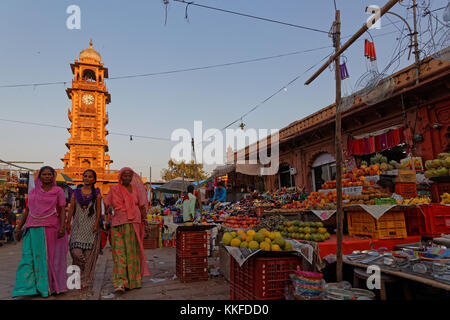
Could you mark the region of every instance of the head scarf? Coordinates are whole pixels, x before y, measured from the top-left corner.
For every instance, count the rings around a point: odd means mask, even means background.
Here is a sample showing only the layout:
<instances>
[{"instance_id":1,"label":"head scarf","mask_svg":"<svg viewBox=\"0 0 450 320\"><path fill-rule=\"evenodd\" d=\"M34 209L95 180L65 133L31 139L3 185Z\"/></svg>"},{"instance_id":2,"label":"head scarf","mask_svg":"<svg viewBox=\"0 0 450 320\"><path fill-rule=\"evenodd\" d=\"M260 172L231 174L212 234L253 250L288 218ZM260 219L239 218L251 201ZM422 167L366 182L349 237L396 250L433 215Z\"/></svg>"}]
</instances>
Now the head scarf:
<instances>
[{"instance_id":1,"label":"head scarf","mask_svg":"<svg viewBox=\"0 0 450 320\"><path fill-rule=\"evenodd\" d=\"M110 192L112 196L112 201L109 195L105 200L106 205L112 205L115 209L120 210L126 211L128 216L128 220L134 220L136 217L136 213L140 211L134 200L134 198L123 185L121 179L123 174L127 171L131 171L132 173L131 187L134 194L137 196L139 204L144 204L146 212L148 211L147 193L146 192L145 187L141 179L132 169L128 167L123 167L120 171L118 176L119 184L111 188Z\"/></svg>"},{"instance_id":2,"label":"head scarf","mask_svg":"<svg viewBox=\"0 0 450 320\"><path fill-rule=\"evenodd\" d=\"M52 188L46 193L42 188L43 184L39 177L39 170L36 174L35 183L35 188L31 190L28 196L28 203L32 216L43 219L47 216L51 216L55 209L53 201L47 201L54 198L58 195L60 188L56 184L56 171L52 183Z\"/></svg>"}]
</instances>

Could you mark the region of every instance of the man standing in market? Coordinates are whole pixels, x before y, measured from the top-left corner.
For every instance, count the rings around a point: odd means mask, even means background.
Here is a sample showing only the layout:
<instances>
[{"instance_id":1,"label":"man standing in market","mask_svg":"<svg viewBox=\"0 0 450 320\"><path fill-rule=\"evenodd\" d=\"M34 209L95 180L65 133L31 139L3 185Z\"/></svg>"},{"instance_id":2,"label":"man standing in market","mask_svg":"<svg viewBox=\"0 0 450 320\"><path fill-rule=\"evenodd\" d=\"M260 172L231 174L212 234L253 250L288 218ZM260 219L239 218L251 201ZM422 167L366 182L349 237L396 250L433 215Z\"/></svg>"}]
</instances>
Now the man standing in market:
<instances>
[{"instance_id":1,"label":"man standing in market","mask_svg":"<svg viewBox=\"0 0 450 320\"><path fill-rule=\"evenodd\" d=\"M183 208L183 220L186 224L186 222L191 222L194 220L195 216L195 206L197 201L197 197L194 194L194 186L192 185L188 185L187 190L188 194L183 196L182 210Z\"/></svg>"},{"instance_id":2,"label":"man standing in market","mask_svg":"<svg viewBox=\"0 0 450 320\"><path fill-rule=\"evenodd\" d=\"M217 203L226 202L226 189L223 181L220 181L217 185L216 189L215 190L211 205L211 210L212 208L213 210Z\"/></svg>"},{"instance_id":3,"label":"man standing in market","mask_svg":"<svg viewBox=\"0 0 450 320\"><path fill-rule=\"evenodd\" d=\"M14 241L14 231L15 227L14 226L16 222L16 217L15 213L12 212L12 207L10 203L4 205L5 210L4 217L4 225L5 223L4 230L5 234L7 237L7 242L10 243Z\"/></svg>"}]
</instances>

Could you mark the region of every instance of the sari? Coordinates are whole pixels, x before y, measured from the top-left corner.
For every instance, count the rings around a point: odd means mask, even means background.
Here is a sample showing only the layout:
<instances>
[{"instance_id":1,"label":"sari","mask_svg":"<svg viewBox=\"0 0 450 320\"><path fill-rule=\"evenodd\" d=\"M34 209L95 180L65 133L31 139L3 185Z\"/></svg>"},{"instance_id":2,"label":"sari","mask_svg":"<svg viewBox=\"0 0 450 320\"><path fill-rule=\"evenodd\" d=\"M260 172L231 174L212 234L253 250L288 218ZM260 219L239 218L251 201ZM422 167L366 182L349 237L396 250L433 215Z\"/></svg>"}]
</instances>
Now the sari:
<instances>
[{"instance_id":1,"label":"sari","mask_svg":"<svg viewBox=\"0 0 450 320\"><path fill-rule=\"evenodd\" d=\"M64 191L60 187L56 186L56 175L51 190L46 193L42 188L42 183L38 177L35 180L35 188L30 191L28 202L29 213L24 228L25 232L23 240L22 253L22 258L19 264L16 274L16 281L12 297L41 294L44 298L54 293L61 293L67 291L67 263L68 241L67 234L62 238L58 239L58 231L60 225L58 207L64 207L66 203Z\"/></svg>"},{"instance_id":2,"label":"sari","mask_svg":"<svg viewBox=\"0 0 450 320\"><path fill-rule=\"evenodd\" d=\"M111 188L107 196L104 201L105 205L113 207L114 215L112 218L111 241L113 260L113 286L116 288L124 288L133 289L142 287L142 277L150 275L144 250L143 243L145 232L145 225L141 215L139 207L144 206L147 212L148 210L147 194L141 179L132 169L125 167L120 170L118 179L119 184ZM132 194L121 184L121 177L125 171L130 171L134 174L131 182Z\"/></svg>"}]
</instances>

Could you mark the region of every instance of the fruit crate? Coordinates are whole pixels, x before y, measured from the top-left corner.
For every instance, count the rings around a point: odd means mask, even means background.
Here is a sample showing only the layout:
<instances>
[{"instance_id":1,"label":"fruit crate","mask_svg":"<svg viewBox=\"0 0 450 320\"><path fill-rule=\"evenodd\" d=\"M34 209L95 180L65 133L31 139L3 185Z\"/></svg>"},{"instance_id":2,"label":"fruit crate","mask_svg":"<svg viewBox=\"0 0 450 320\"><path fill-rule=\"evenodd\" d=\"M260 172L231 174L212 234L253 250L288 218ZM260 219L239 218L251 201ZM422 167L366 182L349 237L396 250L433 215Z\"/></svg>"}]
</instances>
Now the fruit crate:
<instances>
[{"instance_id":1,"label":"fruit crate","mask_svg":"<svg viewBox=\"0 0 450 320\"><path fill-rule=\"evenodd\" d=\"M251 257L240 267L233 257L230 257L230 299L235 300L277 300L285 298L285 288L290 282L290 274L297 270L301 270L302 261L300 257L294 256L274 256L272 257Z\"/></svg>"},{"instance_id":2,"label":"fruit crate","mask_svg":"<svg viewBox=\"0 0 450 320\"><path fill-rule=\"evenodd\" d=\"M182 215L177 215L179 216L173 216L173 223L180 224L178 223L183 223L184 221L184 219Z\"/></svg>"},{"instance_id":3,"label":"fruit crate","mask_svg":"<svg viewBox=\"0 0 450 320\"><path fill-rule=\"evenodd\" d=\"M208 254L208 236L207 231L177 231L176 236L176 252L177 256L184 257L206 257Z\"/></svg>"},{"instance_id":4,"label":"fruit crate","mask_svg":"<svg viewBox=\"0 0 450 320\"><path fill-rule=\"evenodd\" d=\"M407 235L404 211L398 212L399 211L387 212L377 220L368 213L364 211L348 211L347 214L348 232L350 236L369 236L375 239L393 239L406 238Z\"/></svg>"},{"instance_id":5,"label":"fruit crate","mask_svg":"<svg viewBox=\"0 0 450 320\"><path fill-rule=\"evenodd\" d=\"M408 226L408 230L411 230L412 233L420 235L426 237L438 237L442 234L450 234L450 206L443 205L437 204L428 204L426 205L420 205L419 208L411 209L407 214Z\"/></svg>"},{"instance_id":6,"label":"fruit crate","mask_svg":"<svg viewBox=\"0 0 450 320\"><path fill-rule=\"evenodd\" d=\"M155 223L149 222L147 226L146 227L146 235L145 239L157 239L159 238L160 228L159 223Z\"/></svg>"},{"instance_id":7,"label":"fruit crate","mask_svg":"<svg viewBox=\"0 0 450 320\"><path fill-rule=\"evenodd\" d=\"M182 283L183 282L206 281L208 278L208 257L181 257L177 255L176 258L176 274Z\"/></svg>"},{"instance_id":8,"label":"fruit crate","mask_svg":"<svg viewBox=\"0 0 450 320\"><path fill-rule=\"evenodd\" d=\"M144 249L154 249L159 247L158 243L159 241L159 239L144 239L143 241L143 245Z\"/></svg>"},{"instance_id":9,"label":"fruit crate","mask_svg":"<svg viewBox=\"0 0 450 320\"><path fill-rule=\"evenodd\" d=\"M441 200L441 195L447 192L448 193L450 193L450 182L434 182L431 187L432 198L433 202L438 203L440 203L442 199Z\"/></svg>"},{"instance_id":10,"label":"fruit crate","mask_svg":"<svg viewBox=\"0 0 450 320\"><path fill-rule=\"evenodd\" d=\"M417 185L414 183L396 183L395 186L395 193L401 195L403 198L408 199L414 198L417 197Z\"/></svg>"}]
</instances>

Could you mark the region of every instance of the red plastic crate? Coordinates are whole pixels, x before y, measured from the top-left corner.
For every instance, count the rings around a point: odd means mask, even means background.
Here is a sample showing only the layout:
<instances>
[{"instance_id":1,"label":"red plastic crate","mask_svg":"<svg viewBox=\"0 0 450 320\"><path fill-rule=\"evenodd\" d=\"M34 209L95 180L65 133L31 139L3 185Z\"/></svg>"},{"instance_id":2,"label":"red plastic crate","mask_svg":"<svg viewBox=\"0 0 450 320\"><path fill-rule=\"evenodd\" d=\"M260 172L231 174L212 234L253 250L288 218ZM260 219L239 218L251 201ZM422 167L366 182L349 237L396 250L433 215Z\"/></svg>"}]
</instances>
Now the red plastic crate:
<instances>
[{"instance_id":1,"label":"red plastic crate","mask_svg":"<svg viewBox=\"0 0 450 320\"><path fill-rule=\"evenodd\" d=\"M441 195L444 193L450 193L450 182L434 182L431 187L432 194L432 198L433 202L438 203L440 203L442 199L441 200Z\"/></svg>"},{"instance_id":2,"label":"red plastic crate","mask_svg":"<svg viewBox=\"0 0 450 320\"><path fill-rule=\"evenodd\" d=\"M426 205L419 205L422 211L418 210L420 217L423 211L425 229L423 230L422 235L428 237L434 237L439 236L443 233L448 235L450 232L450 206L443 205L437 204L430 204Z\"/></svg>"},{"instance_id":3,"label":"red plastic crate","mask_svg":"<svg viewBox=\"0 0 450 320\"><path fill-rule=\"evenodd\" d=\"M177 256L184 257L200 257L207 256L207 246L208 236L206 231L183 231L181 232L177 232L176 239L176 248Z\"/></svg>"},{"instance_id":4,"label":"red plastic crate","mask_svg":"<svg viewBox=\"0 0 450 320\"><path fill-rule=\"evenodd\" d=\"M296 270L301 270L301 265L302 261L300 257L293 256L291 257L281 256L283 257L252 257L247 260L241 268L232 256L230 262L230 299L237 300L275 300L284 299L285 295L285 287L291 282L289 275Z\"/></svg>"},{"instance_id":5,"label":"red plastic crate","mask_svg":"<svg viewBox=\"0 0 450 320\"><path fill-rule=\"evenodd\" d=\"M396 183L395 186L395 193L401 195L403 198L408 199L414 198L417 197L417 185L414 183Z\"/></svg>"},{"instance_id":6,"label":"red plastic crate","mask_svg":"<svg viewBox=\"0 0 450 320\"><path fill-rule=\"evenodd\" d=\"M419 235L423 235L421 234L425 232L425 221L424 216L420 213L418 208L413 208L406 211L405 212L405 216L408 236Z\"/></svg>"},{"instance_id":7,"label":"red plastic crate","mask_svg":"<svg viewBox=\"0 0 450 320\"><path fill-rule=\"evenodd\" d=\"M183 282L204 281L208 279L208 257L202 257L197 258L187 257L188 258L176 256L176 274L182 283Z\"/></svg>"},{"instance_id":8,"label":"red plastic crate","mask_svg":"<svg viewBox=\"0 0 450 320\"><path fill-rule=\"evenodd\" d=\"M159 239L144 239L143 241L143 245L144 249L154 249L159 247L158 242Z\"/></svg>"}]
</instances>

